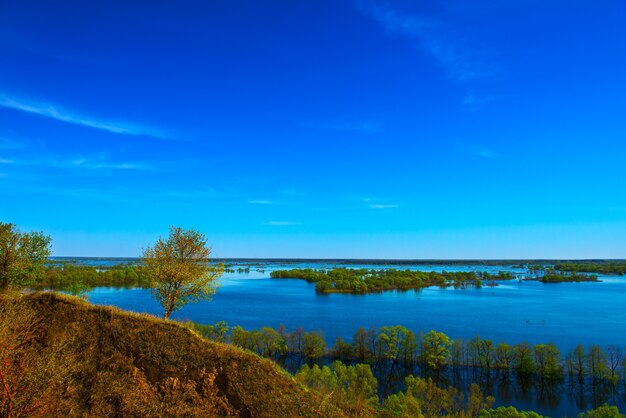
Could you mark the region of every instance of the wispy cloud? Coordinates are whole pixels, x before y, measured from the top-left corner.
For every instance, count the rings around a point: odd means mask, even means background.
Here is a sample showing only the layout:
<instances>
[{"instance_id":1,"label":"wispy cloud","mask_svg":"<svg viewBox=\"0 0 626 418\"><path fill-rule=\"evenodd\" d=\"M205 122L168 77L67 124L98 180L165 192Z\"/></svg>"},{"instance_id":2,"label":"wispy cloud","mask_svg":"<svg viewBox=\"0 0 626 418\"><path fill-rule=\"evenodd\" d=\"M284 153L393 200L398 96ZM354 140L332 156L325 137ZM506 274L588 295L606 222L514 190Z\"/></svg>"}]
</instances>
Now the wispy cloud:
<instances>
[{"instance_id":1,"label":"wispy cloud","mask_svg":"<svg viewBox=\"0 0 626 418\"><path fill-rule=\"evenodd\" d=\"M160 138L168 138L164 133L156 129L140 125L123 122L108 121L80 114L49 103L21 98L0 92L0 107L7 108L41 116L71 124L83 126L114 133L119 134L139 136L150 136Z\"/></svg>"},{"instance_id":2,"label":"wispy cloud","mask_svg":"<svg viewBox=\"0 0 626 418\"><path fill-rule=\"evenodd\" d=\"M17 166L38 167L43 168L43 167L66 170L147 170L151 171L155 169L149 165L140 162L118 161L113 161L105 154L98 154L98 155L86 157L82 156L71 158L54 156L45 158L38 158L26 160L22 159L9 160L9 159L0 158L0 163L5 164L11 164Z\"/></svg>"},{"instance_id":3,"label":"wispy cloud","mask_svg":"<svg viewBox=\"0 0 626 418\"><path fill-rule=\"evenodd\" d=\"M113 170L153 170L152 167L142 163L134 162L111 162L101 158L95 159L81 157L67 162L62 162L56 166L63 167L67 167L83 169L96 170L106 169Z\"/></svg>"},{"instance_id":4,"label":"wispy cloud","mask_svg":"<svg viewBox=\"0 0 626 418\"><path fill-rule=\"evenodd\" d=\"M293 226L302 224L300 222L288 221L266 221L268 222L263 222L263 225L270 226Z\"/></svg>"},{"instance_id":5,"label":"wispy cloud","mask_svg":"<svg viewBox=\"0 0 626 418\"><path fill-rule=\"evenodd\" d=\"M380 201L381 199L374 199L370 197L366 197L361 199L363 203L365 203L367 207L371 208L372 209L386 209L397 208L400 206L396 204L382 203L376 203L377 200Z\"/></svg>"},{"instance_id":6,"label":"wispy cloud","mask_svg":"<svg viewBox=\"0 0 626 418\"><path fill-rule=\"evenodd\" d=\"M250 200L249 199L248 204L255 205L270 205L275 204L275 202L267 200Z\"/></svg>"},{"instance_id":7,"label":"wispy cloud","mask_svg":"<svg viewBox=\"0 0 626 418\"><path fill-rule=\"evenodd\" d=\"M497 101L502 99L502 96L490 95L486 95L484 96L473 93L470 93L465 96L463 100L463 105L472 108L477 108L483 105Z\"/></svg>"},{"instance_id":8,"label":"wispy cloud","mask_svg":"<svg viewBox=\"0 0 626 418\"><path fill-rule=\"evenodd\" d=\"M442 21L426 16L421 16L407 13L392 7L387 4L381 4L374 1L361 0L357 5L359 10L371 16L389 31L395 33L416 39L422 49L429 53L444 70L448 76L458 82L464 82L485 77L492 74L493 70L482 61L476 51L468 46L462 37L455 34L451 27Z\"/></svg>"},{"instance_id":9,"label":"wispy cloud","mask_svg":"<svg viewBox=\"0 0 626 418\"><path fill-rule=\"evenodd\" d=\"M307 121L303 122L303 126L315 129L326 130L355 132L367 134L371 135L380 132L380 124L375 122L361 121L328 122L323 122Z\"/></svg>"},{"instance_id":10,"label":"wispy cloud","mask_svg":"<svg viewBox=\"0 0 626 418\"><path fill-rule=\"evenodd\" d=\"M461 151L467 154L487 159L492 159L497 157L497 152L490 148L483 146L472 144L463 143L458 141L452 141L453 144Z\"/></svg>"},{"instance_id":11,"label":"wispy cloud","mask_svg":"<svg viewBox=\"0 0 626 418\"><path fill-rule=\"evenodd\" d=\"M373 209L383 209L398 208L399 206L400 205L390 204L369 204L369 207Z\"/></svg>"},{"instance_id":12,"label":"wispy cloud","mask_svg":"<svg viewBox=\"0 0 626 418\"><path fill-rule=\"evenodd\" d=\"M5 137L0 137L0 149L4 149L11 150L24 148L24 143L16 140L7 138Z\"/></svg>"}]
</instances>

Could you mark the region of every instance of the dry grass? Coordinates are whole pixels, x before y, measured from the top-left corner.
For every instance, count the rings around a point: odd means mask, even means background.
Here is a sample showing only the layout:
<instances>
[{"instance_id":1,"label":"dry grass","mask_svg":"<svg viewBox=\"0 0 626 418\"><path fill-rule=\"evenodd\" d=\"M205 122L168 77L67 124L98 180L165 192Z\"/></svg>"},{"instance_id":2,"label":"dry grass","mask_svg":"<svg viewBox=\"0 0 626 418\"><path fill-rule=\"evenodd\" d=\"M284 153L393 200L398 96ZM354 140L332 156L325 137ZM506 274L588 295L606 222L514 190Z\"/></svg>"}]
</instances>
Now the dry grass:
<instances>
[{"instance_id":1,"label":"dry grass","mask_svg":"<svg viewBox=\"0 0 626 418\"><path fill-rule=\"evenodd\" d=\"M149 316L130 313L113 308L93 306L77 298L50 293L37 293L29 295L0 295L0 308L7 312L19 312L14 315L3 315L0 319L0 332L26 332L30 335L19 348L6 349L13 365L20 358L32 359L21 372L26 382L36 376L42 385L21 387L16 400L29 409L29 415L104 416L236 416L248 417L339 416L345 415L317 394L302 387L289 375L271 362L233 346L206 341L181 325ZM0 416L7 415L7 411L0 403ZM15 377L14 369L6 369L5 374ZM12 415L19 416L14 409Z\"/></svg>"}]
</instances>

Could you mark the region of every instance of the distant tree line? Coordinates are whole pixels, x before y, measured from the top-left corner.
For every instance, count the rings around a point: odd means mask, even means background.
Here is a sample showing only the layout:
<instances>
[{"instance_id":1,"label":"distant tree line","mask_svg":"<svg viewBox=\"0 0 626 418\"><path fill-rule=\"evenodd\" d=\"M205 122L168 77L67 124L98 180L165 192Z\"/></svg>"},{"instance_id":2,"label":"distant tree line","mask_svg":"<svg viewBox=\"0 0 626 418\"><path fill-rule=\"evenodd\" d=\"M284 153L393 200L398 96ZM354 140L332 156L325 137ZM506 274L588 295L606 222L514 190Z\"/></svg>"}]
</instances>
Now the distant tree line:
<instances>
[{"instance_id":1,"label":"distant tree line","mask_svg":"<svg viewBox=\"0 0 626 418\"><path fill-rule=\"evenodd\" d=\"M554 268L559 271L576 272L596 273L610 275L622 275L626 274L626 262L606 262L604 263L563 263L555 264Z\"/></svg>"}]
</instances>

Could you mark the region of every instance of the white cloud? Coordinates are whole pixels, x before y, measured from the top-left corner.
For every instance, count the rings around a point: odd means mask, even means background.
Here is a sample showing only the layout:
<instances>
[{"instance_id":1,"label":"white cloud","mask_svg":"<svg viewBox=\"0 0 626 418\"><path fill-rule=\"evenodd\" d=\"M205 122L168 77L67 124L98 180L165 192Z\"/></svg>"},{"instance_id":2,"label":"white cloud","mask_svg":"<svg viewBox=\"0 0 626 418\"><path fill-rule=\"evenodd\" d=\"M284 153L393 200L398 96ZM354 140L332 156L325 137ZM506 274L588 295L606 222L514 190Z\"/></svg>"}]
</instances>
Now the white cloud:
<instances>
[{"instance_id":1,"label":"white cloud","mask_svg":"<svg viewBox=\"0 0 626 418\"><path fill-rule=\"evenodd\" d=\"M128 162L118 162L120 163L111 162L101 159L92 160L83 158L81 158L68 162L63 162L57 165L57 167L69 167L94 170L104 169L125 170L151 170L151 168L142 163Z\"/></svg>"},{"instance_id":2,"label":"white cloud","mask_svg":"<svg viewBox=\"0 0 626 418\"><path fill-rule=\"evenodd\" d=\"M95 155L97 156L85 157L81 156L74 158L67 158L51 157L44 159L22 160L12 160L0 158L0 164L12 164L16 166L39 167L46 167L58 169L71 170L155 170L147 164L135 162L120 162L112 161L105 155Z\"/></svg>"},{"instance_id":3,"label":"white cloud","mask_svg":"<svg viewBox=\"0 0 626 418\"><path fill-rule=\"evenodd\" d=\"M373 209L383 209L396 208L400 206L393 204L369 204L369 207Z\"/></svg>"},{"instance_id":4,"label":"white cloud","mask_svg":"<svg viewBox=\"0 0 626 418\"><path fill-rule=\"evenodd\" d=\"M8 108L25 112L76 125L84 126L104 131L120 134L140 136L143 135L161 138L167 138L163 133L155 129L144 126L123 122L108 121L78 114L55 105L43 102L23 99L8 95L5 93L0 93L0 107Z\"/></svg>"},{"instance_id":5,"label":"white cloud","mask_svg":"<svg viewBox=\"0 0 626 418\"><path fill-rule=\"evenodd\" d=\"M421 48L432 56L435 60L445 71L449 77L459 82L465 82L471 80L485 77L493 73L492 67L483 63L476 52L468 46L461 36L454 35L452 28L439 21L423 16L409 14L386 5L376 4L372 1L362 1L358 4L361 11L371 16L389 31L401 34L418 40Z\"/></svg>"},{"instance_id":6,"label":"white cloud","mask_svg":"<svg viewBox=\"0 0 626 418\"><path fill-rule=\"evenodd\" d=\"M269 205L274 204L274 202L267 200L252 200L248 201L248 204L257 205Z\"/></svg>"}]
</instances>

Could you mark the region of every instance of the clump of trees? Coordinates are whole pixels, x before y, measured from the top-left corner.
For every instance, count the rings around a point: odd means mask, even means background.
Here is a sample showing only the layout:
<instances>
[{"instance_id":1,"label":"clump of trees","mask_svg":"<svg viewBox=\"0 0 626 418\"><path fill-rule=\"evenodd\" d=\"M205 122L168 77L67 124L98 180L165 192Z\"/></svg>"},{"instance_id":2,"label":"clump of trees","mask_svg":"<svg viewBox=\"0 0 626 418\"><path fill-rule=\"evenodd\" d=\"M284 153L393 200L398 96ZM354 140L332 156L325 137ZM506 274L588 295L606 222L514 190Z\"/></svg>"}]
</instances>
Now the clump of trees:
<instances>
[{"instance_id":1,"label":"clump of trees","mask_svg":"<svg viewBox=\"0 0 626 418\"><path fill-rule=\"evenodd\" d=\"M600 281L596 275L583 274L579 274L574 272L570 273L564 273L553 271L549 271L538 279L540 281L544 283L550 283L573 282L595 282Z\"/></svg>"},{"instance_id":2,"label":"clump of trees","mask_svg":"<svg viewBox=\"0 0 626 418\"><path fill-rule=\"evenodd\" d=\"M377 389L377 379L373 376L371 366L364 364L346 365L340 361L335 361L329 366L320 367L316 364L310 366L306 364L296 373L295 379L299 382L315 389L326 397L331 399L333 404L348 412L350 416L372 416L378 404Z\"/></svg>"},{"instance_id":3,"label":"clump of trees","mask_svg":"<svg viewBox=\"0 0 626 418\"><path fill-rule=\"evenodd\" d=\"M42 288L65 291L75 294L83 292L95 287L140 287L147 288L152 285L151 278L147 269L140 265L133 265L127 264L111 266L96 266L74 265L66 263L65 264L48 266L40 277L30 285L35 288Z\"/></svg>"},{"instance_id":4,"label":"clump of trees","mask_svg":"<svg viewBox=\"0 0 626 418\"><path fill-rule=\"evenodd\" d=\"M480 272L427 272L411 270L381 269L382 270L338 268L327 270L316 270L308 269L275 270L270 273L271 278L291 278L302 279L316 284L316 291L322 293L353 293L360 294L385 291L386 290L399 290L420 289L430 286L453 286L457 288L475 287L481 288L483 279L493 280L508 280L514 277L509 274L502 273L502 277Z\"/></svg>"},{"instance_id":5,"label":"clump of trees","mask_svg":"<svg viewBox=\"0 0 626 418\"><path fill-rule=\"evenodd\" d=\"M457 389L450 386L444 388L437 385L433 380L410 376L405 378L406 390L390 396L383 401L380 413L380 417L433 417L437 416L460 417L475 417L481 411L491 407L496 400L492 396L485 396L477 384L470 384L467 396Z\"/></svg>"},{"instance_id":6,"label":"clump of trees","mask_svg":"<svg viewBox=\"0 0 626 418\"><path fill-rule=\"evenodd\" d=\"M15 224L0 222L0 292L6 291L12 287L21 287L26 286L36 279L43 271L44 265L51 253L51 238L41 232L23 232L19 230Z\"/></svg>"},{"instance_id":7,"label":"clump of trees","mask_svg":"<svg viewBox=\"0 0 626 418\"><path fill-rule=\"evenodd\" d=\"M216 281L223 273L223 266L210 263L211 248L207 244L207 239L205 235L192 229L184 230L179 227L170 227L168 238L159 238L153 246L148 246L142 255L142 262L152 283L153 295L164 308L164 318L169 318L174 311L178 310L187 304L210 299L216 291Z\"/></svg>"}]
</instances>

